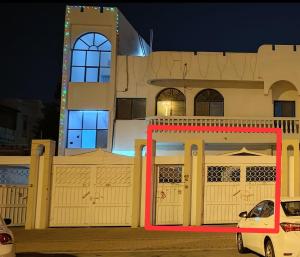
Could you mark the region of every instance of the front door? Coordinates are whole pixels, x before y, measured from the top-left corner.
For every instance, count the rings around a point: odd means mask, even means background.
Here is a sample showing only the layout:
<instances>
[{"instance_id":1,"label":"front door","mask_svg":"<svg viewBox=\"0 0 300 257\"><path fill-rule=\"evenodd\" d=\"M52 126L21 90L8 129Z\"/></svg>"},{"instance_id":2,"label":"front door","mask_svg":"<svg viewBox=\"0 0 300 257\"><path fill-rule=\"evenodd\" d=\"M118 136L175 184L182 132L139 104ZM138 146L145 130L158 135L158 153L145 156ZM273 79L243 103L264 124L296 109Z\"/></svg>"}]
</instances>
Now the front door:
<instances>
[{"instance_id":1,"label":"front door","mask_svg":"<svg viewBox=\"0 0 300 257\"><path fill-rule=\"evenodd\" d=\"M156 218L155 225L178 225L183 224L183 165L157 165L157 179L156 202Z\"/></svg>"}]
</instances>

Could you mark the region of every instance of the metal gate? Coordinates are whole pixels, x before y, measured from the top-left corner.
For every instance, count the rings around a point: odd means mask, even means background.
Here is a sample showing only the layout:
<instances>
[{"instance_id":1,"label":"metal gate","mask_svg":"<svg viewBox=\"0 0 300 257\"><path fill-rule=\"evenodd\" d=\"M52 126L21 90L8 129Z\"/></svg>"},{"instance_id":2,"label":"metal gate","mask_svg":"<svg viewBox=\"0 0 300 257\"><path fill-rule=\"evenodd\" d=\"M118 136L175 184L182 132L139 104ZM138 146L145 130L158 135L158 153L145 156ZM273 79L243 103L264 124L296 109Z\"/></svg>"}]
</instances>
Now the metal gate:
<instances>
[{"instance_id":1,"label":"metal gate","mask_svg":"<svg viewBox=\"0 0 300 257\"><path fill-rule=\"evenodd\" d=\"M156 225L170 225L183 224L183 165L157 165L157 180L156 203L156 219L155 221Z\"/></svg>"},{"instance_id":2,"label":"metal gate","mask_svg":"<svg viewBox=\"0 0 300 257\"><path fill-rule=\"evenodd\" d=\"M239 221L239 212L248 210L260 201L266 198L274 198L275 192L276 166L268 164L260 164L257 165L247 164L205 165L205 186L204 209L204 223L208 224L235 223Z\"/></svg>"},{"instance_id":3,"label":"metal gate","mask_svg":"<svg viewBox=\"0 0 300 257\"><path fill-rule=\"evenodd\" d=\"M11 226L25 226L26 212L27 201L28 189L28 184L29 168L26 166L20 166L4 165L0 167L0 215L4 218L10 218L12 222L11 221Z\"/></svg>"},{"instance_id":4,"label":"metal gate","mask_svg":"<svg viewBox=\"0 0 300 257\"><path fill-rule=\"evenodd\" d=\"M51 207L50 224L51 227L70 226L131 226L131 204L132 188L131 190L132 165L56 165L53 170Z\"/></svg>"}]
</instances>

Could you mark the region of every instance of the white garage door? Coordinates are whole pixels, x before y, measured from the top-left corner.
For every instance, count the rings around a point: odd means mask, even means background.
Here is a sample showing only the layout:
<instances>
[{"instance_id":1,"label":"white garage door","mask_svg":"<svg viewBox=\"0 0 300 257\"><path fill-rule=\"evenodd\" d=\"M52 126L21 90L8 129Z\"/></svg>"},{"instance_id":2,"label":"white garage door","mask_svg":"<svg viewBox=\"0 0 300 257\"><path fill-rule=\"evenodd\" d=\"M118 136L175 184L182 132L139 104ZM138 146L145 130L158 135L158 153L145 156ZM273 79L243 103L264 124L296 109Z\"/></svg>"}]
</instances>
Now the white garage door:
<instances>
[{"instance_id":1,"label":"white garage door","mask_svg":"<svg viewBox=\"0 0 300 257\"><path fill-rule=\"evenodd\" d=\"M132 166L127 165L55 165L53 171L50 224L51 227L68 226L131 226L131 197L132 193L131 186Z\"/></svg>"},{"instance_id":2,"label":"white garage door","mask_svg":"<svg viewBox=\"0 0 300 257\"><path fill-rule=\"evenodd\" d=\"M239 213L243 211L248 210L261 200L274 197L275 193L275 185L276 169L275 165L265 164L260 164L256 165L250 164L228 164L224 165L205 165L205 188L204 211L204 224L236 223L239 219Z\"/></svg>"}]
</instances>

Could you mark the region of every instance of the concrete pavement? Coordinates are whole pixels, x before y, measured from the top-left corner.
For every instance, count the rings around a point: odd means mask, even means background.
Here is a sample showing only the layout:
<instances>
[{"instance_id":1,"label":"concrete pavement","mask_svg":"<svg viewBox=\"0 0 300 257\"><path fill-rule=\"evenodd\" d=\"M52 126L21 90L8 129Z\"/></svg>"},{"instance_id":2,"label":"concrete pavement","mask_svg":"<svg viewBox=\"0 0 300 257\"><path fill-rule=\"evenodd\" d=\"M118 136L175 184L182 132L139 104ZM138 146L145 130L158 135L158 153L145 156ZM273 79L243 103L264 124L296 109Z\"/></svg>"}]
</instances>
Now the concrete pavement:
<instances>
[{"instance_id":1,"label":"concrete pavement","mask_svg":"<svg viewBox=\"0 0 300 257\"><path fill-rule=\"evenodd\" d=\"M35 252L52 253L58 252L63 253L86 253L109 252L141 252L146 251L150 252L157 251L208 251L224 249L235 249L235 235L230 233L207 233L185 232L175 232L147 231L143 228L110 227L108 228L100 227L98 228L52 228L44 230L24 230L24 228L11 228L15 236L16 246L17 253Z\"/></svg>"}]
</instances>

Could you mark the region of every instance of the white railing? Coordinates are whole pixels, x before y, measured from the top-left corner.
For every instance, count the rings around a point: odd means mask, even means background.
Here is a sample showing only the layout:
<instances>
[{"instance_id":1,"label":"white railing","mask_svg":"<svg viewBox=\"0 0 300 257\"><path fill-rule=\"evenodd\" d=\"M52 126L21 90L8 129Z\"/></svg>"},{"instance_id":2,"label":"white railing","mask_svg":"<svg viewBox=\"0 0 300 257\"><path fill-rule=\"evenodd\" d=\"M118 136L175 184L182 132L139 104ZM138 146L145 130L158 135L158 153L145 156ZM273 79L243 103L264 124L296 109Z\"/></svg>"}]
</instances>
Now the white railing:
<instances>
[{"instance_id":1,"label":"white railing","mask_svg":"<svg viewBox=\"0 0 300 257\"><path fill-rule=\"evenodd\" d=\"M285 134L289 134L293 135L299 134L299 120L295 118L259 118L251 118L229 117L224 117L212 116L208 117L202 116L175 116L161 117L155 116L153 117L147 117L148 124L155 125L178 125L201 126L214 126L237 127L245 127L268 128L282 128L282 132Z\"/></svg>"}]
</instances>

